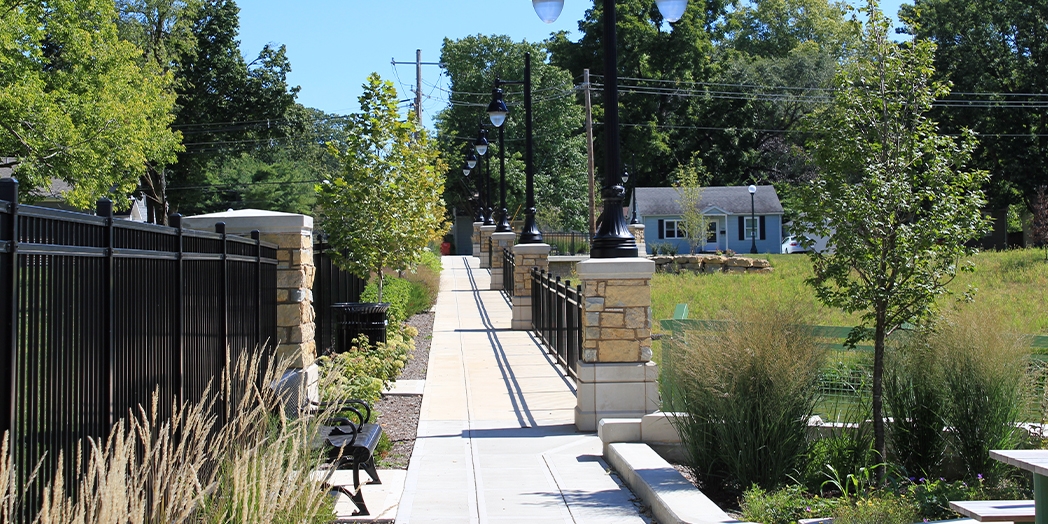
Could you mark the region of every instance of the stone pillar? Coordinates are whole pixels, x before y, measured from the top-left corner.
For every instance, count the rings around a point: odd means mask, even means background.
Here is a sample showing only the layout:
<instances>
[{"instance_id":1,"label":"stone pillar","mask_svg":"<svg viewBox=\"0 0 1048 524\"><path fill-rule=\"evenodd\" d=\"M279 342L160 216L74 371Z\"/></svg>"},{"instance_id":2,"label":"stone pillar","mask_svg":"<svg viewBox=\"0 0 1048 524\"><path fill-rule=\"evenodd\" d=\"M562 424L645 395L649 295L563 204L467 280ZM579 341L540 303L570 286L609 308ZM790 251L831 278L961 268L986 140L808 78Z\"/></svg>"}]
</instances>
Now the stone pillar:
<instances>
[{"instance_id":1,"label":"stone pillar","mask_svg":"<svg viewBox=\"0 0 1048 524\"><path fill-rule=\"evenodd\" d=\"M516 239L516 233L512 232L504 232L500 233L492 233L491 238L494 249L492 260L490 286L489 290L502 290L504 286L504 270L503 265L504 249L512 248Z\"/></svg>"},{"instance_id":2,"label":"stone pillar","mask_svg":"<svg viewBox=\"0 0 1048 524\"><path fill-rule=\"evenodd\" d=\"M628 227L629 232L634 236L638 248L638 252L643 258L647 253L645 238L645 230L646 226L643 224L629 224Z\"/></svg>"},{"instance_id":3,"label":"stone pillar","mask_svg":"<svg viewBox=\"0 0 1048 524\"><path fill-rule=\"evenodd\" d=\"M514 289L512 295L512 322L511 326L513 330L532 330L532 285L531 272L532 268L537 268L541 271L549 268L549 254L552 247L548 244L518 244L513 246L514 260Z\"/></svg>"},{"instance_id":4,"label":"stone pillar","mask_svg":"<svg viewBox=\"0 0 1048 524\"><path fill-rule=\"evenodd\" d=\"M583 283L585 300L583 307L583 345L577 387L576 427L581 431L595 431L600 420L606 418L638 418L658 410L658 368L651 360L651 294L650 281L654 272L654 261L638 258L592 259L577 264L576 271Z\"/></svg>"},{"instance_id":5,"label":"stone pillar","mask_svg":"<svg viewBox=\"0 0 1048 524\"><path fill-rule=\"evenodd\" d=\"M480 239L481 237L481 227L483 226L483 222L473 222L473 233L471 237L472 243L472 256L476 257L480 257L481 251Z\"/></svg>"},{"instance_id":6,"label":"stone pillar","mask_svg":"<svg viewBox=\"0 0 1048 524\"><path fill-rule=\"evenodd\" d=\"M316 355L315 330L312 287L315 274L313 259L313 217L304 215L247 209L183 218L185 228L205 230L213 229L215 223L225 222L227 233L248 236L255 230L259 230L261 241L277 244L277 340L269 342L276 347L276 357L292 361L289 370L276 386L290 392L286 409L289 416L295 416L308 401L320 401L317 387L318 369L315 363Z\"/></svg>"},{"instance_id":7,"label":"stone pillar","mask_svg":"<svg viewBox=\"0 0 1048 524\"><path fill-rule=\"evenodd\" d=\"M490 246L489 239L496 229L496 225L485 225L480 228L480 245L479 268L489 268L489 254Z\"/></svg>"}]
</instances>

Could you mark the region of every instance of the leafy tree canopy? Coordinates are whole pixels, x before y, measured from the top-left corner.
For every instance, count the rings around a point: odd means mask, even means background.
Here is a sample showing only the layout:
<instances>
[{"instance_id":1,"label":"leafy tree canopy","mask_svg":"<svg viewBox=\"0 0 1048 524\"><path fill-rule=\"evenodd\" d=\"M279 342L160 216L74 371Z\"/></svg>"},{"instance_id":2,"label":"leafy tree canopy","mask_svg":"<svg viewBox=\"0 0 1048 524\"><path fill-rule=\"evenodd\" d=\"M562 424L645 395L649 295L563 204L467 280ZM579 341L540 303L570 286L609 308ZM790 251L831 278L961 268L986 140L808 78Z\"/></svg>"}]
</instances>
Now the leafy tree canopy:
<instances>
[{"instance_id":1,"label":"leafy tree canopy","mask_svg":"<svg viewBox=\"0 0 1048 524\"><path fill-rule=\"evenodd\" d=\"M89 209L101 196L111 196L118 207L126 207L129 199L117 197L133 193L149 162L170 163L179 147L179 135L169 129L174 98L169 89L171 77L146 69L137 62L140 52L134 45L119 38L113 1L101 0L62 0L34 3L5 0L0 4L0 157L14 158L3 165L14 166L24 195L30 199L32 190L50 187L52 178L62 180L73 186L64 196L70 205Z\"/></svg>"},{"instance_id":2,"label":"leafy tree canopy","mask_svg":"<svg viewBox=\"0 0 1048 524\"><path fill-rule=\"evenodd\" d=\"M454 41L445 39L440 59L450 79L453 103L437 116L437 128L441 147L451 167L450 176L455 182L448 184L446 198L449 204L464 209L473 209L469 198L475 188L470 187L476 180L464 181L459 167L478 133L481 123L490 124L486 112L495 78L517 81L524 79L524 53L532 53L533 131L535 146L535 186L538 216L546 219L543 228L585 230L588 213L586 195L588 191L584 136L582 132L584 116L574 97L573 81L569 72L548 63L548 54L543 45L512 41L509 37L476 35ZM507 169L507 208L512 216L523 219L525 123L523 101L523 86L505 86L505 99L511 111L505 126ZM490 148L483 174L498 183L499 174L497 130L489 129ZM490 192L496 201L492 207L497 208L498 190Z\"/></svg>"},{"instance_id":3,"label":"leafy tree canopy","mask_svg":"<svg viewBox=\"0 0 1048 524\"><path fill-rule=\"evenodd\" d=\"M940 109L937 115L947 133L957 133L965 127L980 134L980 144L974 153L975 165L990 172L993 180L987 187L995 208L1018 203L1032 204L1037 187L1048 182L1048 113L1043 104L1048 80L1048 0L921 0L901 8L900 17L916 38L929 40L937 44L935 59L938 80L952 82L955 94L949 98L955 100L983 100L991 103L957 103ZM1034 101L1041 105L1015 103L1021 101Z\"/></svg>"},{"instance_id":4,"label":"leafy tree canopy","mask_svg":"<svg viewBox=\"0 0 1048 524\"><path fill-rule=\"evenodd\" d=\"M344 141L330 145L341 167L334 177L317 185L320 228L328 235L334 261L341 267L365 279L375 272L379 279L378 301L382 300L382 269L404 270L417 263L427 242L439 240L448 228L443 201L445 165L434 142L414 119L403 120L397 110L398 96L391 82L384 81L376 74L371 74L360 97L361 111L351 115Z\"/></svg>"}]
</instances>

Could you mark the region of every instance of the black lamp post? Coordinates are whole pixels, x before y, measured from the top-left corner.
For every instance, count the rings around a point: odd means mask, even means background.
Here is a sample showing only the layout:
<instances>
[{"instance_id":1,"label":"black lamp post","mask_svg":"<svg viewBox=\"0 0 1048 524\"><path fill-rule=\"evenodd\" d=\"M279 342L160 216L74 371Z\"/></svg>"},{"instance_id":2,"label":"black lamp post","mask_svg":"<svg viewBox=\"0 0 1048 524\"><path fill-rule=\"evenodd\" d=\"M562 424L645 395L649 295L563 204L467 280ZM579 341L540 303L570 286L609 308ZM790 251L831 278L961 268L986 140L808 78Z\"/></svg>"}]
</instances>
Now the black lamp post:
<instances>
[{"instance_id":1,"label":"black lamp post","mask_svg":"<svg viewBox=\"0 0 1048 524\"><path fill-rule=\"evenodd\" d=\"M483 201L481 195L481 186L482 180L479 176L474 179L474 184L476 191L473 196L476 198L478 208L477 213L474 219L474 222L484 222L484 210ZM472 170L468 160L462 165L462 173L468 180Z\"/></svg>"},{"instance_id":2,"label":"black lamp post","mask_svg":"<svg viewBox=\"0 0 1048 524\"><path fill-rule=\"evenodd\" d=\"M756 246L757 226L755 216L755 210L754 197L757 190L756 185L749 185L748 190L751 196L751 222L750 226L751 244L751 249L750 253L753 254L759 253Z\"/></svg>"},{"instance_id":3,"label":"black lamp post","mask_svg":"<svg viewBox=\"0 0 1048 524\"><path fill-rule=\"evenodd\" d=\"M504 142L504 124L510 112L504 101L501 86L506 85L524 85L525 121L525 160L526 184L525 222L518 241L521 244L541 243L544 239L535 222L534 176L532 119L531 53L525 53L524 76L524 81L508 81L496 78L492 101L488 108L488 114L491 121L499 130L501 175L501 184L503 211L504 231L511 231L506 216L508 212L505 208ZM501 222L499 228L503 227Z\"/></svg>"},{"instance_id":4,"label":"black lamp post","mask_svg":"<svg viewBox=\"0 0 1048 524\"><path fill-rule=\"evenodd\" d=\"M478 133L478 137L473 144L476 154L487 160L486 154L489 148L489 143L487 139L487 132L482 123ZM490 162L488 162L486 171L487 177L483 179L488 190L486 198L488 203L487 212L483 221L485 225L495 225L492 214L491 201L491 193L490 166Z\"/></svg>"},{"instance_id":5,"label":"black lamp post","mask_svg":"<svg viewBox=\"0 0 1048 524\"><path fill-rule=\"evenodd\" d=\"M496 225L496 232L511 232L512 228L508 220L508 209L506 208L505 187L505 156L504 151L505 147L504 130L502 126L504 124L508 111L503 99L503 93L500 87L500 80L496 79L495 84L496 86L493 92L493 100L489 106L488 111L489 117L493 125L498 128L498 134L500 162L500 208L499 221Z\"/></svg>"},{"instance_id":6,"label":"black lamp post","mask_svg":"<svg viewBox=\"0 0 1048 524\"><path fill-rule=\"evenodd\" d=\"M615 0L602 0L604 23L604 52L605 156L605 184L602 189L603 209L599 222L600 226L592 241L591 258L637 257L638 251L635 239L629 232L622 211L622 204L625 194L625 188L618 184L616 174L621 168L619 132ZM533 5L540 18L547 23L552 23L560 14L565 0L533 0ZM660 13L668 22L676 22L682 17L687 5L687 0L656 0Z\"/></svg>"}]
</instances>

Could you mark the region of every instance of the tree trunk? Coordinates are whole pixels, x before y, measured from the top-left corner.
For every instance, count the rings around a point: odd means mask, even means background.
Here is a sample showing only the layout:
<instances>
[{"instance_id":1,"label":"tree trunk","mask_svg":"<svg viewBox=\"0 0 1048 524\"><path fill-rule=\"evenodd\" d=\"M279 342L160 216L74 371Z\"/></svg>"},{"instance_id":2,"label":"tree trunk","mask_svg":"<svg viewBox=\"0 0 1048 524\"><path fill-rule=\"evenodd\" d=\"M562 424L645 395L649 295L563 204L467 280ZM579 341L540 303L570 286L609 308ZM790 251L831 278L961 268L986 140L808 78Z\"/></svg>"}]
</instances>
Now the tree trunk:
<instances>
[{"instance_id":1,"label":"tree trunk","mask_svg":"<svg viewBox=\"0 0 1048 524\"><path fill-rule=\"evenodd\" d=\"M377 271L378 279L378 294L377 303L381 303L383 298L384 276L381 268Z\"/></svg>"},{"instance_id":2,"label":"tree trunk","mask_svg":"<svg viewBox=\"0 0 1048 524\"><path fill-rule=\"evenodd\" d=\"M875 469L877 485L882 485L886 473L884 463L886 459L885 429L882 402L884 356L886 332L885 311L877 311L876 316L874 343L874 358L872 404L872 413L874 426L875 448L879 465Z\"/></svg>"}]
</instances>

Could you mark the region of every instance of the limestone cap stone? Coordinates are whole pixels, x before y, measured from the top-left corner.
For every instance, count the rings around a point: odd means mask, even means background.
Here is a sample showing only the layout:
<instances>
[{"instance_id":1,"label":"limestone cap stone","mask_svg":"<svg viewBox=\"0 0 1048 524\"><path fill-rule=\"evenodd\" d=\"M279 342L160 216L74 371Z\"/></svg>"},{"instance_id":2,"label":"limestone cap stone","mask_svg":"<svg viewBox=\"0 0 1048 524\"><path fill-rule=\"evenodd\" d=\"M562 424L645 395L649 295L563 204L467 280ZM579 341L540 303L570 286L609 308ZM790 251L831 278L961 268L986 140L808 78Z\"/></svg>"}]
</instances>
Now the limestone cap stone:
<instances>
[{"instance_id":1,"label":"limestone cap stone","mask_svg":"<svg viewBox=\"0 0 1048 524\"><path fill-rule=\"evenodd\" d=\"M215 224L225 222L227 234L246 235L256 229L264 234L275 234L298 233L305 235L311 235L313 230L313 217L306 215L254 209L243 209L192 216L183 218L183 227L198 230L213 231Z\"/></svg>"},{"instance_id":2,"label":"limestone cap stone","mask_svg":"<svg viewBox=\"0 0 1048 524\"><path fill-rule=\"evenodd\" d=\"M518 244L513 246L513 254L530 255L547 255L551 250L551 245L542 243L538 243L534 244Z\"/></svg>"},{"instance_id":3,"label":"limestone cap stone","mask_svg":"<svg viewBox=\"0 0 1048 524\"><path fill-rule=\"evenodd\" d=\"M616 279L650 279L655 271L655 264L652 260L636 257L590 259L576 264L576 273L580 278L591 280Z\"/></svg>"}]
</instances>

